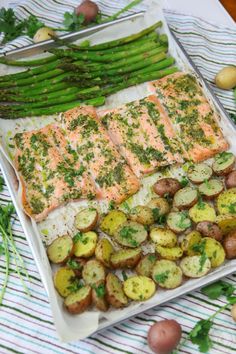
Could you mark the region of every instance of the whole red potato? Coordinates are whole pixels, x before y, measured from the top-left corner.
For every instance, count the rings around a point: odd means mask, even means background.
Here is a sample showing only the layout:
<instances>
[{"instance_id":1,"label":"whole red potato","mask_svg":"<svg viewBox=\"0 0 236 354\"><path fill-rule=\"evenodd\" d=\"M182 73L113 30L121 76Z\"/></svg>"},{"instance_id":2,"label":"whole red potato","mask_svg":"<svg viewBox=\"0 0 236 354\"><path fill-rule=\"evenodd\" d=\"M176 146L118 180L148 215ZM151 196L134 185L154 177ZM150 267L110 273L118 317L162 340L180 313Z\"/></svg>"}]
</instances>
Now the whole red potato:
<instances>
[{"instance_id":1,"label":"whole red potato","mask_svg":"<svg viewBox=\"0 0 236 354\"><path fill-rule=\"evenodd\" d=\"M169 354L176 348L180 341L182 333L182 330L180 325L177 321L173 320L163 320L156 323L150 327L148 334L148 344L150 348L154 353L159 354Z\"/></svg>"},{"instance_id":2,"label":"whole red potato","mask_svg":"<svg viewBox=\"0 0 236 354\"><path fill-rule=\"evenodd\" d=\"M78 15L83 14L85 19L83 24L87 24L93 21L96 17L99 11L97 4L92 1L88 0L86 0L82 2L75 10L76 15Z\"/></svg>"}]
</instances>

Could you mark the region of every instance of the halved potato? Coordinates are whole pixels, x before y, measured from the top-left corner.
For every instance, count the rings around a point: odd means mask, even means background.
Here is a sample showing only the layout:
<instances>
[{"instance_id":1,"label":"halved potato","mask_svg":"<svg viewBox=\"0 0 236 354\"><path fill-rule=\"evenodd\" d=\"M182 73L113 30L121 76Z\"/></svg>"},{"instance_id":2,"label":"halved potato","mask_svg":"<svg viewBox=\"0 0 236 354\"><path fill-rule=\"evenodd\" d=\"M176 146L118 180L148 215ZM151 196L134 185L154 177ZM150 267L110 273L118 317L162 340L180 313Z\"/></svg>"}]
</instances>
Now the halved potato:
<instances>
[{"instance_id":1,"label":"halved potato","mask_svg":"<svg viewBox=\"0 0 236 354\"><path fill-rule=\"evenodd\" d=\"M82 276L82 272L83 268L87 261L86 259L77 257L72 257L74 258L71 258L67 261L66 266L74 271L76 276L80 278Z\"/></svg>"},{"instance_id":2,"label":"halved potato","mask_svg":"<svg viewBox=\"0 0 236 354\"><path fill-rule=\"evenodd\" d=\"M203 221L199 223L198 223L196 227L196 230L200 232L203 236L207 237L211 237L217 240L217 241L221 241L223 236L222 232L219 226L215 223L214 223L207 221Z\"/></svg>"},{"instance_id":3,"label":"halved potato","mask_svg":"<svg viewBox=\"0 0 236 354\"><path fill-rule=\"evenodd\" d=\"M170 229L174 232L176 233L180 233L191 227L191 221L188 216L188 213L184 211L180 212L172 212L168 214L167 219L167 224Z\"/></svg>"},{"instance_id":4,"label":"halved potato","mask_svg":"<svg viewBox=\"0 0 236 354\"><path fill-rule=\"evenodd\" d=\"M150 277L152 272L152 269L157 259L156 255L153 253L148 253L150 254L146 254L139 262L135 269L138 275L142 275L145 276Z\"/></svg>"},{"instance_id":5,"label":"halved potato","mask_svg":"<svg viewBox=\"0 0 236 354\"><path fill-rule=\"evenodd\" d=\"M201 195L210 200L215 198L216 197L223 191L224 187L222 182L218 179L211 179L208 181L204 181L199 187L199 191Z\"/></svg>"},{"instance_id":6,"label":"halved potato","mask_svg":"<svg viewBox=\"0 0 236 354\"><path fill-rule=\"evenodd\" d=\"M59 237L52 242L47 248L47 254L50 261L55 264L60 264L64 263L70 258L73 253L74 249L74 246L72 238L68 235L63 235L65 236Z\"/></svg>"},{"instance_id":7,"label":"halved potato","mask_svg":"<svg viewBox=\"0 0 236 354\"><path fill-rule=\"evenodd\" d=\"M188 174L188 177L192 183L197 184L199 184L211 178L213 172L211 167L209 166L205 163L200 163L189 167L187 174Z\"/></svg>"},{"instance_id":8,"label":"halved potato","mask_svg":"<svg viewBox=\"0 0 236 354\"><path fill-rule=\"evenodd\" d=\"M61 267L63 268L59 268L55 273L53 279L55 288L62 297L66 297L67 296L72 292L70 288L73 284L75 280L76 275L74 271L73 270L66 267Z\"/></svg>"},{"instance_id":9,"label":"halved potato","mask_svg":"<svg viewBox=\"0 0 236 354\"><path fill-rule=\"evenodd\" d=\"M104 217L100 224L100 229L104 232L112 236L113 236L116 231L119 227L121 225L127 221L127 217L125 213L119 210L112 210Z\"/></svg>"},{"instance_id":10,"label":"halved potato","mask_svg":"<svg viewBox=\"0 0 236 354\"><path fill-rule=\"evenodd\" d=\"M96 209L92 208L88 208L81 210L75 217L75 226L79 231L83 232L87 232L93 230L96 226L98 219L98 213Z\"/></svg>"},{"instance_id":11,"label":"halved potato","mask_svg":"<svg viewBox=\"0 0 236 354\"><path fill-rule=\"evenodd\" d=\"M223 234L224 235L225 235L232 231L236 229L236 215L230 214L224 214L222 215L218 215L216 219L216 223L217 223L220 229Z\"/></svg>"},{"instance_id":12,"label":"halved potato","mask_svg":"<svg viewBox=\"0 0 236 354\"><path fill-rule=\"evenodd\" d=\"M128 221L124 223L117 229L117 230L114 235L114 238L116 242L123 246L133 248L140 246L142 243L146 241L148 235L147 231L143 225L133 221Z\"/></svg>"},{"instance_id":13,"label":"halved potato","mask_svg":"<svg viewBox=\"0 0 236 354\"><path fill-rule=\"evenodd\" d=\"M158 260L155 264L152 271L152 277L155 282L159 285L164 288L171 289L175 288L181 285L182 281L182 271L180 267L176 265L176 263L172 261L168 260Z\"/></svg>"},{"instance_id":14,"label":"halved potato","mask_svg":"<svg viewBox=\"0 0 236 354\"><path fill-rule=\"evenodd\" d=\"M170 207L169 204L165 198L158 197L156 198L151 199L147 205L148 207L152 209L153 213L153 214L155 217L155 213L159 215L160 216L165 215L170 211ZM155 211L156 209L156 212Z\"/></svg>"},{"instance_id":15,"label":"halved potato","mask_svg":"<svg viewBox=\"0 0 236 354\"><path fill-rule=\"evenodd\" d=\"M211 267L211 261L207 258L201 258L203 257L199 255L195 255L193 256L188 256L183 258L180 263L180 267L182 270L184 275L190 278L199 278L205 275L210 271Z\"/></svg>"},{"instance_id":16,"label":"halved potato","mask_svg":"<svg viewBox=\"0 0 236 354\"><path fill-rule=\"evenodd\" d=\"M226 175L232 171L234 167L235 161L235 156L230 152L223 152L218 154L217 154L214 159L214 162L212 166L214 172L218 175Z\"/></svg>"},{"instance_id":17,"label":"halved potato","mask_svg":"<svg viewBox=\"0 0 236 354\"><path fill-rule=\"evenodd\" d=\"M169 229L166 228L156 227L150 231L150 237L153 242L157 245L168 247L173 247L176 245L177 241L177 237L175 233Z\"/></svg>"},{"instance_id":18,"label":"halved potato","mask_svg":"<svg viewBox=\"0 0 236 354\"><path fill-rule=\"evenodd\" d=\"M64 301L64 305L68 311L72 314L79 314L83 312L90 306L92 299L92 290L90 286L85 286L75 292L68 295Z\"/></svg>"},{"instance_id":19,"label":"halved potato","mask_svg":"<svg viewBox=\"0 0 236 354\"><path fill-rule=\"evenodd\" d=\"M111 243L107 238L103 238L99 240L96 247L95 252L96 259L106 266L109 267L110 265L110 258L114 251L113 245Z\"/></svg>"},{"instance_id":20,"label":"halved potato","mask_svg":"<svg viewBox=\"0 0 236 354\"><path fill-rule=\"evenodd\" d=\"M236 188L232 188L225 191L224 191L218 196L217 201L217 208L220 214L236 214Z\"/></svg>"},{"instance_id":21,"label":"halved potato","mask_svg":"<svg viewBox=\"0 0 236 354\"><path fill-rule=\"evenodd\" d=\"M177 179L173 178L163 178L159 180L153 185L153 191L161 197L163 197L166 195L173 197L176 192L181 188L180 182Z\"/></svg>"},{"instance_id":22,"label":"halved potato","mask_svg":"<svg viewBox=\"0 0 236 354\"><path fill-rule=\"evenodd\" d=\"M131 220L144 225L149 225L153 224L155 220L154 219L153 213L151 208L150 208L147 206L139 205L131 209L131 211L129 215L129 217Z\"/></svg>"},{"instance_id":23,"label":"halved potato","mask_svg":"<svg viewBox=\"0 0 236 354\"><path fill-rule=\"evenodd\" d=\"M177 260L182 257L183 253L183 250L179 247L178 246L172 247L165 247L157 245L156 248L156 250L157 254L161 256L161 258L162 258L173 261Z\"/></svg>"},{"instance_id":24,"label":"halved potato","mask_svg":"<svg viewBox=\"0 0 236 354\"><path fill-rule=\"evenodd\" d=\"M220 266L225 260L225 251L223 247L219 242L212 238L206 237L204 239L203 237L203 242L205 242L205 250L206 256L210 259L211 263L211 266L214 268Z\"/></svg>"},{"instance_id":25,"label":"halved potato","mask_svg":"<svg viewBox=\"0 0 236 354\"><path fill-rule=\"evenodd\" d=\"M173 206L179 209L179 210L186 209L187 209L193 206L198 200L198 195L197 190L191 187L186 187L177 191L177 192L174 196L173 202Z\"/></svg>"},{"instance_id":26,"label":"halved potato","mask_svg":"<svg viewBox=\"0 0 236 354\"><path fill-rule=\"evenodd\" d=\"M105 277L106 277L105 273L105 269L103 265L98 261L94 259L90 260L85 264L85 265L82 272L82 276L84 280L87 285L92 285L97 283L101 281L105 281Z\"/></svg>"},{"instance_id":27,"label":"halved potato","mask_svg":"<svg viewBox=\"0 0 236 354\"><path fill-rule=\"evenodd\" d=\"M214 208L209 204L205 202L201 202L194 205L189 211L189 215L193 222L198 223L202 221L208 221L215 222L216 218L216 213Z\"/></svg>"},{"instance_id":28,"label":"halved potato","mask_svg":"<svg viewBox=\"0 0 236 354\"><path fill-rule=\"evenodd\" d=\"M125 294L123 289L123 285L119 278L114 274L113 273L109 273L106 278L106 298L109 304L116 308L120 308L126 306L128 303L128 299Z\"/></svg>"},{"instance_id":29,"label":"halved potato","mask_svg":"<svg viewBox=\"0 0 236 354\"><path fill-rule=\"evenodd\" d=\"M99 281L99 282L93 285L92 288L92 301L96 308L101 311L107 311L109 307L109 305L106 299L106 293L105 282L103 281Z\"/></svg>"},{"instance_id":30,"label":"halved potato","mask_svg":"<svg viewBox=\"0 0 236 354\"><path fill-rule=\"evenodd\" d=\"M193 246L200 243L202 239L201 234L197 231L193 231L184 236L181 243L181 247L184 253L185 253L189 256L195 255L196 252L192 249Z\"/></svg>"},{"instance_id":31,"label":"halved potato","mask_svg":"<svg viewBox=\"0 0 236 354\"><path fill-rule=\"evenodd\" d=\"M153 296L156 290L156 287L154 281L146 276L139 275L137 276L133 276L124 281L124 292L128 298L129 298L136 301L143 301L147 300Z\"/></svg>"},{"instance_id":32,"label":"halved potato","mask_svg":"<svg viewBox=\"0 0 236 354\"><path fill-rule=\"evenodd\" d=\"M82 233L77 233L73 239L74 239L74 255L77 257L82 257L86 258L90 257L95 254L94 253L96 248L97 240L98 239L97 234L93 231L88 231L90 232Z\"/></svg>"},{"instance_id":33,"label":"halved potato","mask_svg":"<svg viewBox=\"0 0 236 354\"><path fill-rule=\"evenodd\" d=\"M137 265L140 260L142 255L142 251L139 247L135 249L121 250L116 252L113 254L112 255L110 259L111 264L115 269L120 268L133 268Z\"/></svg>"}]
</instances>

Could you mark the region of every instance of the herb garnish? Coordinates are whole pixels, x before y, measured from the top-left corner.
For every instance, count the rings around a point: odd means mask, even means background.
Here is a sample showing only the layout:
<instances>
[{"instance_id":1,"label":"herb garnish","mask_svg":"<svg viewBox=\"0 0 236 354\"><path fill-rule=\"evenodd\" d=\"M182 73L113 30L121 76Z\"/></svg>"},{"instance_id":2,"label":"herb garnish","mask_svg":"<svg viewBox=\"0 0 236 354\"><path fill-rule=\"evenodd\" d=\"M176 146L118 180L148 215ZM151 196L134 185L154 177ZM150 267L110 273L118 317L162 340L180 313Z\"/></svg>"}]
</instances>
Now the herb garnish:
<instances>
[{"instance_id":1,"label":"herb garnish","mask_svg":"<svg viewBox=\"0 0 236 354\"><path fill-rule=\"evenodd\" d=\"M85 235L79 231L77 233L73 238L73 243L82 242L80 243L87 244L88 240L88 237L85 237Z\"/></svg>"},{"instance_id":2,"label":"herb garnish","mask_svg":"<svg viewBox=\"0 0 236 354\"><path fill-rule=\"evenodd\" d=\"M129 226L125 226L119 231L120 236L124 239L131 245L135 247L139 245L135 239L133 239L133 235L137 233L139 231Z\"/></svg>"},{"instance_id":3,"label":"herb garnish","mask_svg":"<svg viewBox=\"0 0 236 354\"><path fill-rule=\"evenodd\" d=\"M206 242L206 240L203 240L202 242L195 244L192 246L192 250L196 252L200 253L201 257L200 258L200 265L199 272L201 272L205 263L208 258L206 254L205 248Z\"/></svg>"},{"instance_id":4,"label":"herb garnish","mask_svg":"<svg viewBox=\"0 0 236 354\"><path fill-rule=\"evenodd\" d=\"M81 270L83 267L79 262L74 259L69 259L66 264L70 269L77 270Z\"/></svg>"},{"instance_id":5,"label":"herb garnish","mask_svg":"<svg viewBox=\"0 0 236 354\"><path fill-rule=\"evenodd\" d=\"M101 298L105 296L105 286L102 282L102 284L97 285L99 286L93 285L92 286L92 287L95 291L97 296L99 297L97 298Z\"/></svg>"},{"instance_id":6,"label":"herb garnish","mask_svg":"<svg viewBox=\"0 0 236 354\"><path fill-rule=\"evenodd\" d=\"M128 277L124 270L122 272L122 276L124 281L128 279Z\"/></svg>"},{"instance_id":7,"label":"herb garnish","mask_svg":"<svg viewBox=\"0 0 236 354\"><path fill-rule=\"evenodd\" d=\"M180 181L179 181L182 188L186 187L189 183L189 181L187 177L185 176L183 176Z\"/></svg>"},{"instance_id":8,"label":"herb garnish","mask_svg":"<svg viewBox=\"0 0 236 354\"><path fill-rule=\"evenodd\" d=\"M77 277L72 277L71 280L71 285L68 286L67 289L72 292L72 293L77 291L81 289L84 285L81 283L80 279L76 278Z\"/></svg>"},{"instance_id":9,"label":"herb garnish","mask_svg":"<svg viewBox=\"0 0 236 354\"><path fill-rule=\"evenodd\" d=\"M170 271L166 270L168 271L163 272L159 274L155 275L155 280L158 282L156 283L161 283L163 284L168 278Z\"/></svg>"}]
</instances>

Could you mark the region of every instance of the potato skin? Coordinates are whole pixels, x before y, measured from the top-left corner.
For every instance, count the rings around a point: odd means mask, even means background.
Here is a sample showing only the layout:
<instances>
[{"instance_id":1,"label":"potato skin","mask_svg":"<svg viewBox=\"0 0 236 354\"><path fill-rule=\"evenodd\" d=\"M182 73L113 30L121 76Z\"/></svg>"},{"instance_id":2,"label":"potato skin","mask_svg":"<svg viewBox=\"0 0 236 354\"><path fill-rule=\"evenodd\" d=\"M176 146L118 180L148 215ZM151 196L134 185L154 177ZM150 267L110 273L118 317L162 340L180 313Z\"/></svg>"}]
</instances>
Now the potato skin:
<instances>
[{"instance_id":1,"label":"potato skin","mask_svg":"<svg viewBox=\"0 0 236 354\"><path fill-rule=\"evenodd\" d=\"M110 267L110 259L111 255L114 251L113 246L110 241L106 238L103 238L99 240L96 247L95 252L96 259L101 262L101 263L107 267Z\"/></svg>"},{"instance_id":2,"label":"potato skin","mask_svg":"<svg viewBox=\"0 0 236 354\"><path fill-rule=\"evenodd\" d=\"M155 198L152 198L147 205L147 206L153 210L154 209L158 209L158 214L161 216L166 214L170 211L170 207L166 199L164 198L159 197Z\"/></svg>"},{"instance_id":3,"label":"potato skin","mask_svg":"<svg viewBox=\"0 0 236 354\"><path fill-rule=\"evenodd\" d=\"M94 259L90 259L92 260L87 261L83 269L82 274L84 280L86 284L91 285L96 284L98 281L105 280L105 269L103 265L98 261Z\"/></svg>"},{"instance_id":4,"label":"potato skin","mask_svg":"<svg viewBox=\"0 0 236 354\"><path fill-rule=\"evenodd\" d=\"M78 15L83 14L84 16L84 20L83 24L87 24L93 21L96 17L98 13L99 9L97 5L97 4L92 1L88 0L85 0L77 7L75 11L77 16Z\"/></svg>"},{"instance_id":5,"label":"potato skin","mask_svg":"<svg viewBox=\"0 0 236 354\"><path fill-rule=\"evenodd\" d=\"M117 252L112 255L110 261L113 268L115 269L122 268L120 269L127 268L133 268L137 265L141 258L142 254L142 253L141 249L133 255L132 254L131 252L136 250L137 249L133 249L131 250L122 250ZM122 260L122 257L123 255L128 253L129 252L130 253L130 257L124 257ZM121 256L119 260L117 260L117 254Z\"/></svg>"},{"instance_id":6,"label":"potato skin","mask_svg":"<svg viewBox=\"0 0 236 354\"><path fill-rule=\"evenodd\" d=\"M55 239L47 248L47 254L50 261L55 264L62 264L66 263L69 258L73 255L74 251L74 246L72 238L68 235L64 235ZM62 258L62 255L63 251L60 250L65 250L65 246L67 246L67 248L66 252Z\"/></svg>"},{"instance_id":7,"label":"potato skin","mask_svg":"<svg viewBox=\"0 0 236 354\"><path fill-rule=\"evenodd\" d=\"M94 285L92 288L92 302L98 310L105 312L108 310L109 306L109 305L106 299L105 294L105 283L104 281L100 281L95 284ZM100 286L104 287L104 294L103 296L99 296L99 294L96 290L96 288L100 287Z\"/></svg>"},{"instance_id":8,"label":"potato skin","mask_svg":"<svg viewBox=\"0 0 236 354\"><path fill-rule=\"evenodd\" d=\"M123 285L119 278L114 274L113 273L109 273L106 278L106 299L110 305L111 304L114 308L120 308L126 306L128 303L128 299L124 293L123 289Z\"/></svg>"},{"instance_id":9,"label":"potato skin","mask_svg":"<svg viewBox=\"0 0 236 354\"><path fill-rule=\"evenodd\" d=\"M226 236L223 241L223 246L226 254L226 258L228 259L232 259L236 258L236 230L235 230L226 235Z\"/></svg>"},{"instance_id":10,"label":"potato skin","mask_svg":"<svg viewBox=\"0 0 236 354\"><path fill-rule=\"evenodd\" d=\"M225 184L227 189L234 188L236 187L236 170L235 170L231 172L226 176L225 180Z\"/></svg>"},{"instance_id":11,"label":"potato skin","mask_svg":"<svg viewBox=\"0 0 236 354\"><path fill-rule=\"evenodd\" d=\"M152 269L155 263L157 258L155 254L153 253L148 253L150 254L146 254L139 262L135 269L138 275L142 275L145 276L150 277L152 273Z\"/></svg>"},{"instance_id":12,"label":"potato skin","mask_svg":"<svg viewBox=\"0 0 236 354\"><path fill-rule=\"evenodd\" d=\"M218 241L221 241L223 236L222 232L217 224L209 221L202 221L197 224L196 229L199 232L204 236L213 238Z\"/></svg>"},{"instance_id":13,"label":"potato skin","mask_svg":"<svg viewBox=\"0 0 236 354\"><path fill-rule=\"evenodd\" d=\"M181 186L178 180L173 178L163 178L159 180L153 185L153 191L158 195L161 197L163 197L167 194L171 197L173 197L176 192L180 189L181 189Z\"/></svg>"},{"instance_id":14,"label":"potato skin","mask_svg":"<svg viewBox=\"0 0 236 354\"><path fill-rule=\"evenodd\" d=\"M73 257L72 259L67 262L67 264L66 264L68 268L73 270L76 276L80 278L81 276L82 278L82 272L83 268L85 265L87 261L86 259L77 257ZM78 267L77 269L76 265L77 263ZM70 262L71 261L73 262Z\"/></svg>"},{"instance_id":15,"label":"potato skin","mask_svg":"<svg viewBox=\"0 0 236 354\"><path fill-rule=\"evenodd\" d=\"M85 297L80 300L70 304L67 304L69 296L70 297L75 295L77 295L73 293L68 296L64 301L64 306L66 307L67 311L71 313L72 314L79 314L83 312L90 306L92 299L92 291L91 287L87 286L85 288L87 291L87 293ZM78 289L77 294L83 290L83 288L79 290Z\"/></svg>"}]
</instances>

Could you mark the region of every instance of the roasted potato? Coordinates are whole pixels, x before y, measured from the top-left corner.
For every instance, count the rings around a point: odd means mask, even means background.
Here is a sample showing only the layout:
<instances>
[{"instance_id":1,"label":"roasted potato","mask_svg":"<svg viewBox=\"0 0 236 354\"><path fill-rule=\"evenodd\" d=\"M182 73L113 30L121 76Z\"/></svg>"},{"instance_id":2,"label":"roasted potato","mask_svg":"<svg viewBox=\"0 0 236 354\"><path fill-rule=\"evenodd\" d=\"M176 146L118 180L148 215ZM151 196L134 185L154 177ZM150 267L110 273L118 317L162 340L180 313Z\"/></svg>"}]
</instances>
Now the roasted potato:
<instances>
[{"instance_id":1,"label":"roasted potato","mask_svg":"<svg viewBox=\"0 0 236 354\"><path fill-rule=\"evenodd\" d=\"M157 245L163 246L166 247L173 247L176 245L177 241L177 237L175 233L169 229L166 228L156 227L150 231L150 237L153 242Z\"/></svg>"},{"instance_id":2,"label":"roasted potato","mask_svg":"<svg viewBox=\"0 0 236 354\"><path fill-rule=\"evenodd\" d=\"M200 243L202 239L201 234L197 231L193 231L184 236L181 243L181 247L184 253L188 255L188 256L192 256L195 255L196 252L193 250L193 246Z\"/></svg>"},{"instance_id":3,"label":"roasted potato","mask_svg":"<svg viewBox=\"0 0 236 354\"><path fill-rule=\"evenodd\" d=\"M199 278L205 275L210 271L211 267L211 261L207 258L203 259L202 256L198 255L194 255L192 256L188 256L183 258L180 262L180 269L181 267L183 273L186 277L193 278Z\"/></svg>"},{"instance_id":4,"label":"roasted potato","mask_svg":"<svg viewBox=\"0 0 236 354\"><path fill-rule=\"evenodd\" d=\"M202 236L209 237L216 239L217 241L221 241L223 236L222 232L218 225L215 223L207 221L201 221L203 222L199 222L196 227L196 230L200 232Z\"/></svg>"},{"instance_id":5,"label":"roasted potato","mask_svg":"<svg viewBox=\"0 0 236 354\"><path fill-rule=\"evenodd\" d=\"M129 218L133 221L137 222L144 225L149 225L153 224L155 220L154 219L153 213L151 208L150 208L147 206L139 205L131 209L131 211L129 215Z\"/></svg>"},{"instance_id":6,"label":"roasted potato","mask_svg":"<svg viewBox=\"0 0 236 354\"><path fill-rule=\"evenodd\" d=\"M177 260L182 257L183 253L183 250L179 247L178 246L172 247L165 247L157 245L156 247L156 251L158 255L162 258L173 261Z\"/></svg>"},{"instance_id":7,"label":"roasted potato","mask_svg":"<svg viewBox=\"0 0 236 354\"><path fill-rule=\"evenodd\" d=\"M152 272L152 269L155 263L157 258L155 254L154 253L151 253L147 254L143 257L142 258L139 262L135 269L138 275L142 275L148 277L150 277Z\"/></svg>"},{"instance_id":8,"label":"roasted potato","mask_svg":"<svg viewBox=\"0 0 236 354\"><path fill-rule=\"evenodd\" d=\"M236 215L229 214L226 214L222 215L218 215L216 219L216 222L220 229L223 234L224 235L225 235L232 231L236 229Z\"/></svg>"},{"instance_id":9,"label":"roasted potato","mask_svg":"<svg viewBox=\"0 0 236 354\"><path fill-rule=\"evenodd\" d=\"M114 274L113 273L109 273L106 278L106 298L109 304L116 308L120 308L126 306L128 303L128 299L125 294L123 289L123 285L119 278Z\"/></svg>"},{"instance_id":10,"label":"roasted potato","mask_svg":"<svg viewBox=\"0 0 236 354\"><path fill-rule=\"evenodd\" d=\"M191 187L186 187L177 191L175 195L174 196L173 202L173 206L180 210L187 209L191 207L198 202L198 195L197 190Z\"/></svg>"},{"instance_id":11,"label":"roasted potato","mask_svg":"<svg viewBox=\"0 0 236 354\"><path fill-rule=\"evenodd\" d=\"M184 211L180 212L170 212L167 217L167 224L170 229L177 234L182 232L191 227L191 221L188 216L188 213Z\"/></svg>"},{"instance_id":12,"label":"roasted potato","mask_svg":"<svg viewBox=\"0 0 236 354\"><path fill-rule=\"evenodd\" d=\"M64 263L70 258L74 251L74 246L72 238L68 235L63 235L65 236L59 237L52 242L47 248L47 253L49 260L53 263L58 264L62 264Z\"/></svg>"},{"instance_id":13,"label":"roasted potato","mask_svg":"<svg viewBox=\"0 0 236 354\"><path fill-rule=\"evenodd\" d=\"M147 231L143 225L133 221L128 221L124 223L117 229L117 230L114 235L114 238L116 242L123 246L133 248L140 246L142 243L146 241L148 235Z\"/></svg>"},{"instance_id":14,"label":"roasted potato","mask_svg":"<svg viewBox=\"0 0 236 354\"><path fill-rule=\"evenodd\" d=\"M200 163L198 164L194 164L194 165L189 167L187 174L190 181L195 184L199 184L205 181L210 179L213 173L212 168L205 163Z\"/></svg>"},{"instance_id":15,"label":"roasted potato","mask_svg":"<svg viewBox=\"0 0 236 354\"><path fill-rule=\"evenodd\" d=\"M193 222L198 223L202 221L208 221L215 222L216 218L216 213L214 208L209 204L205 202L201 202L200 204L199 202L193 206L189 211L189 215Z\"/></svg>"},{"instance_id":16,"label":"roasted potato","mask_svg":"<svg viewBox=\"0 0 236 354\"><path fill-rule=\"evenodd\" d=\"M103 265L98 261L94 259L90 260L85 264L85 265L82 272L82 276L84 280L87 285L92 285L97 283L101 281L105 281L105 277L106 277L105 273L105 269Z\"/></svg>"},{"instance_id":17,"label":"roasted potato","mask_svg":"<svg viewBox=\"0 0 236 354\"><path fill-rule=\"evenodd\" d=\"M232 188L223 192L218 196L217 201L217 208L220 214L226 214L230 213L231 214L236 214L236 188Z\"/></svg>"},{"instance_id":18,"label":"roasted potato","mask_svg":"<svg viewBox=\"0 0 236 354\"><path fill-rule=\"evenodd\" d=\"M236 258L236 229L232 231L227 235L226 236L223 241L223 246L226 254L226 258L228 259L232 259Z\"/></svg>"},{"instance_id":19,"label":"roasted potato","mask_svg":"<svg viewBox=\"0 0 236 354\"><path fill-rule=\"evenodd\" d=\"M96 226L98 219L98 213L96 209L92 208L88 208L81 210L75 217L75 226L79 231L83 232L87 232L93 230Z\"/></svg>"},{"instance_id":20,"label":"roasted potato","mask_svg":"<svg viewBox=\"0 0 236 354\"><path fill-rule=\"evenodd\" d=\"M103 311L107 311L109 307L109 305L106 299L106 294L105 283L104 281L100 281L92 286L92 302L98 310Z\"/></svg>"},{"instance_id":21,"label":"roasted potato","mask_svg":"<svg viewBox=\"0 0 236 354\"><path fill-rule=\"evenodd\" d=\"M180 267L176 265L176 263L172 261L168 260L158 260L155 264L152 271L152 277L155 282L159 285L164 288L171 289L175 288L181 285L182 281L182 271Z\"/></svg>"},{"instance_id":22,"label":"roasted potato","mask_svg":"<svg viewBox=\"0 0 236 354\"><path fill-rule=\"evenodd\" d=\"M120 250L111 255L110 261L112 266L116 269L119 268L133 268L137 265L141 258L142 254L142 252L140 248L135 248L137 249Z\"/></svg>"},{"instance_id":23,"label":"roasted potato","mask_svg":"<svg viewBox=\"0 0 236 354\"><path fill-rule=\"evenodd\" d=\"M64 305L68 311L72 314L79 314L83 312L90 306L92 299L92 290L90 286L85 286L80 289L68 295L64 301Z\"/></svg>"},{"instance_id":24,"label":"roasted potato","mask_svg":"<svg viewBox=\"0 0 236 354\"><path fill-rule=\"evenodd\" d=\"M153 185L153 191L158 195L161 197L163 197L166 195L173 197L178 190L182 188L181 187L180 183L177 179L171 178L163 178L159 180Z\"/></svg>"},{"instance_id":25,"label":"roasted potato","mask_svg":"<svg viewBox=\"0 0 236 354\"><path fill-rule=\"evenodd\" d=\"M74 271L73 270L66 267L61 267L63 268L59 268L55 273L53 279L55 288L62 297L64 297L68 296L71 292L71 287L75 281L76 276Z\"/></svg>"},{"instance_id":26,"label":"roasted potato","mask_svg":"<svg viewBox=\"0 0 236 354\"><path fill-rule=\"evenodd\" d=\"M110 258L114 251L113 247L110 241L106 238L103 238L99 240L96 247L95 252L96 259L101 262L101 263L107 267L111 266L110 265Z\"/></svg>"},{"instance_id":27,"label":"roasted potato","mask_svg":"<svg viewBox=\"0 0 236 354\"><path fill-rule=\"evenodd\" d=\"M170 207L166 199L164 198L159 197L151 199L147 205L148 207L152 209L153 213L154 216L155 212L156 211L157 211L159 216L165 215L170 211Z\"/></svg>"},{"instance_id":28,"label":"roasted potato","mask_svg":"<svg viewBox=\"0 0 236 354\"><path fill-rule=\"evenodd\" d=\"M74 257L72 258L71 258L67 261L66 266L74 271L76 276L78 277L82 277L82 272L83 268L87 261L87 260L83 258Z\"/></svg>"},{"instance_id":29,"label":"roasted potato","mask_svg":"<svg viewBox=\"0 0 236 354\"><path fill-rule=\"evenodd\" d=\"M125 213L119 210L112 210L104 217L100 224L100 229L104 232L112 236L113 236L116 231L119 227L120 226L127 221L127 217Z\"/></svg>"},{"instance_id":30,"label":"roasted potato","mask_svg":"<svg viewBox=\"0 0 236 354\"><path fill-rule=\"evenodd\" d=\"M154 281L150 278L149 278L145 276L140 275L136 276L133 276L124 281L124 292L128 298L129 298L136 301L143 301L147 300L153 296L156 290L156 287Z\"/></svg>"},{"instance_id":31,"label":"roasted potato","mask_svg":"<svg viewBox=\"0 0 236 354\"><path fill-rule=\"evenodd\" d=\"M201 185L200 183L199 190L200 194L206 199L210 200L215 198L223 191L224 187L222 182L218 179L211 179L208 181L204 181Z\"/></svg>"},{"instance_id":32,"label":"roasted potato","mask_svg":"<svg viewBox=\"0 0 236 354\"><path fill-rule=\"evenodd\" d=\"M222 175L226 175L230 173L233 170L235 162L235 156L230 152L223 152L218 154L217 154L214 159L214 162L212 166L213 170L215 174L220 176Z\"/></svg>"},{"instance_id":33,"label":"roasted potato","mask_svg":"<svg viewBox=\"0 0 236 354\"><path fill-rule=\"evenodd\" d=\"M211 263L211 266L214 268L220 266L225 260L225 252L223 247L219 242L212 238L206 237L204 238L203 238L202 242L205 242L205 250L206 256L210 259Z\"/></svg>"},{"instance_id":34,"label":"roasted potato","mask_svg":"<svg viewBox=\"0 0 236 354\"><path fill-rule=\"evenodd\" d=\"M77 233L73 239L75 248L74 249L74 255L77 257L82 257L87 258L92 256L95 252L97 241L98 238L96 233L93 231L88 231L90 232L82 233Z\"/></svg>"},{"instance_id":35,"label":"roasted potato","mask_svg":"<svg viewBox=\"0 0 236 354\"><path fill-rule=\"evenodd\" d=\"M225 185L227 189L234 188L236 187L236 170L235 170L231 172L225 177Z\"/></svg>"}]
</instances>

